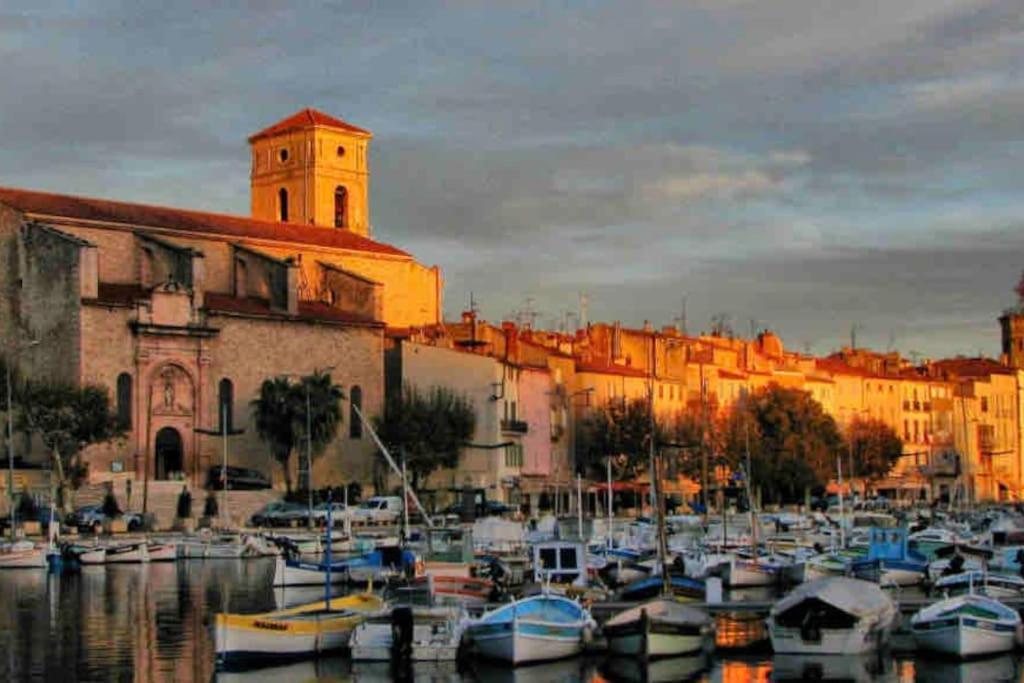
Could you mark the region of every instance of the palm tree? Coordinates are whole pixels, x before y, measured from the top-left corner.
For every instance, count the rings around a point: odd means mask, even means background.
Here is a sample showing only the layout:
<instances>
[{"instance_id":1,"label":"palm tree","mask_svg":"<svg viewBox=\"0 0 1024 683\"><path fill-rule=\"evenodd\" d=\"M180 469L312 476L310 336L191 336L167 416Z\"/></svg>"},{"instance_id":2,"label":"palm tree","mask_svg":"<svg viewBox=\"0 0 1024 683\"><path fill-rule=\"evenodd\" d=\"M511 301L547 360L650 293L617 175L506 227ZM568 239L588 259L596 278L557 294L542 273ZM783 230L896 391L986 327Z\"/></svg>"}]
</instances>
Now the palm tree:
<instances>
[{"instance_id":1,"label":"palm tree","mask_svg":"<svg viewBox=\"0 0 1024 683\"><path fill-rule=\"evenodd\" d=\"M251 402L256 430L261 439L269 445L272 455L282 466L287 490L290 494L292 487L289 460L296 441L294 394L291 382L285 376L265 379L261 385L259 395Z\"/></svg>"},{"instance_id":2,"label":"palm tree","mask_svg":"<svg viewBox=\"0 0 1024 683\"><path fill-rule=\"evenodd\" d=\"M316 371L311 375L304 376L296 384L283 376L266 379L261 385L259 395L251 403L257 432L262 440L268 443L274 458L282 465L287 492L293 491L289 463L292 452L305 442L308 423L312 431L311 452L319 455L336 436L342 419L340 402L344 397L341 387L333 384L330 373ZM307 404L309 408L309 415L307 423Z\"/></svg>"}]
</instances>

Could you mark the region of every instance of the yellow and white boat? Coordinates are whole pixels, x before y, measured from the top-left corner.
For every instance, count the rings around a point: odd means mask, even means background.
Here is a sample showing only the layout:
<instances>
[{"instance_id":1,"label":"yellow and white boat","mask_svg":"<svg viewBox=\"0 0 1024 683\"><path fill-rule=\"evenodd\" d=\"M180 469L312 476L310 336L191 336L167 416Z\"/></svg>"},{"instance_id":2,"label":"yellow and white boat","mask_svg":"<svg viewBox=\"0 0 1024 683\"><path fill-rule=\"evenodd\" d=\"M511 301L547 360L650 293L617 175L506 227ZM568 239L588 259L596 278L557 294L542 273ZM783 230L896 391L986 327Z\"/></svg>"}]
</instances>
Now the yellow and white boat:
<instances>
[{"instance_id":1,"label":"yellow and white boat","mask_svg":"<svg viewBox=\"0 0 1024 683\"><path fill-rule=\"evenodd\" d=\"M329 606L322 600L305 605L267 613L247 615L218 613L215 618L215 644L218 668L242 667L291 659L315 656L321 653L346 647L352 631L368 617L380 614L386 605L381 598L368 592L331 599Z\"/></svg>"}]
</instances>

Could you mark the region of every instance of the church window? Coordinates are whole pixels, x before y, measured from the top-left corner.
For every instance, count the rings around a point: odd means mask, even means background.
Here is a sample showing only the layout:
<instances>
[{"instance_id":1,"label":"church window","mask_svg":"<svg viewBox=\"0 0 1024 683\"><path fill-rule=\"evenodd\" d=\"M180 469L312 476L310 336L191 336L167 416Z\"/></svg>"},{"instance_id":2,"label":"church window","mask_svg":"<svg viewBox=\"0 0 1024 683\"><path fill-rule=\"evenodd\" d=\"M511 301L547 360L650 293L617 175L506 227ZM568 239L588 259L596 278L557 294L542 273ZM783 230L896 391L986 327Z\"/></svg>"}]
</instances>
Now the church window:
<instances>
[{"instance_id":1,"label":"church window","mask_svg":"<svg viewBox=\"0 0 1024 683\"><path fill-rule=\"evenodd\" d=\"M282 222L287 222L289 217L288 196L288 191L284 188L280 188L278 194L278 198L279 220Z\"/></svg>"},{"instance_id":2,"label":"church window","mask_svg":"<svg viewBox=\"0 0 1024 683\"><path fill-rule=\"evenodd\" d=\"M282 163L287 162L289 158L289 152L287 148L281 148L278 153L279 159Z\"/></svg>"},{"instance_id":3,"label":"church window","mask_svg":"<svg viewBox=\"0 0 1024 683\"><path fill-rule=\"evenodd\" d=\"M344 186L337 186L335 191L334 200L334 223L336 228L344 228L348 226L348 218L347 214L348 202L347 191Z\"/></svg>"},{"instance_id":4,"label":"church window","mask_svg":"<svg viewBox=\"0 0 1024 683\"><path fill-rule=\"evenodd\" d=\"M230 379L224 378L219 382L218 390L218 419L219 427L221 432L225 431L230 432L233 428L233 384Z\"/></svg>"},{"instance_id":5,"label":"church window","mask_svg":"<svg viewBox=\"0 0 1024 683\"><path fill-rule=\"evenodd\" d=\"M350 422L349 426L350 430L349 436L353 439L358 439L362 438L363 430L362 422L357 411L361 411L362 407L362 393L361 388L357 385L350 390Z\"/></svg>"},{"instance_id":6,"label":"church window","mask_svg":"<svg viewBox=\"0 0 1024 683\"><path fill-rule=\"evenodd\" d=\"M345 155L346 151L344 147L345 146L338 145L337 148L336 152L338 157L342 157Z\"/></svg>"},{"instance_id":7,"label":"church window","mask_svg":"<svg viewBox=\"0 0 1024 683\"><path fill-rule=\"evenodd\" d=\"M121 373L117 378L116 395L117 423L120 428L126 430L131 428L132 424L132 376L128 373Z\"/></svg>"}]
</instances>

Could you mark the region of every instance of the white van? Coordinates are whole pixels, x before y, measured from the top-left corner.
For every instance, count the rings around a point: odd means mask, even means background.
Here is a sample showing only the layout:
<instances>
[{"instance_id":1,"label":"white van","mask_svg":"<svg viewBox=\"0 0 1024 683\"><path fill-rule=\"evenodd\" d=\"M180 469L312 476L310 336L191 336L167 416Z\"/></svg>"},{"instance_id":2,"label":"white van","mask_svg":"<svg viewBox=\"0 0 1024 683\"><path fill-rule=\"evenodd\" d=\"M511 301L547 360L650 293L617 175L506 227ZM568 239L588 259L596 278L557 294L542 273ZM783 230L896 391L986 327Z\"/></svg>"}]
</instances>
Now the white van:
<instances>
[{"instance_id":1,"label":"white van","mask_svg":"<svg viewBox=\"0 0 1024 683\"><path fill-rule=\"evenodd\" d=\"M364 521L387 524L397 522L403 511L403 505L402 498L398 496L375 496L364 501L354 510L354 518Z\"/></svg>"}]
</instances>

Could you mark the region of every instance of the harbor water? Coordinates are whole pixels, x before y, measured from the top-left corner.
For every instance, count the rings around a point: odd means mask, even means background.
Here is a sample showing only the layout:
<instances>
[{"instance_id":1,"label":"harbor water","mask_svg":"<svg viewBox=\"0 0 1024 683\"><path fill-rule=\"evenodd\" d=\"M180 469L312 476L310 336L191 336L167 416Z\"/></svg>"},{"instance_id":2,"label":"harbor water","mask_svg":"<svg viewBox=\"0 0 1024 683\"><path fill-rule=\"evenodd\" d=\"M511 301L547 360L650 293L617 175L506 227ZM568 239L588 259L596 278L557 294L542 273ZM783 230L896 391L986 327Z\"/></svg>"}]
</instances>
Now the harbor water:
<instances>
[{"instance_id":1,"label":"harbor water","mask_svg":"<svg viewBox=\"0 0 1024 683\"><path fill-rule=\"evenodd\" d=\"M717 649L703 655L645 663L597 655L516 669L481 661L416 666L407 671L393 671L389 664L354 664L340 655L286 666L231 673L216 673L211 623L215 612L260 612L316 597L316 590L286 593L270 588L273 560L198 560L136 565L86 567L76 574L52 575L40 570L12 570L0 573L0 681L179 681L285 682L292 681L522 681L531 683L582 681L709 681L724 682L785 680L1024 681L1022 657L1017 654L961 663L897 652L865 657L811 657L773 656L767 646L762 619L756 614L737 612L717 617Z\"/></svg>"}]
</instances>

